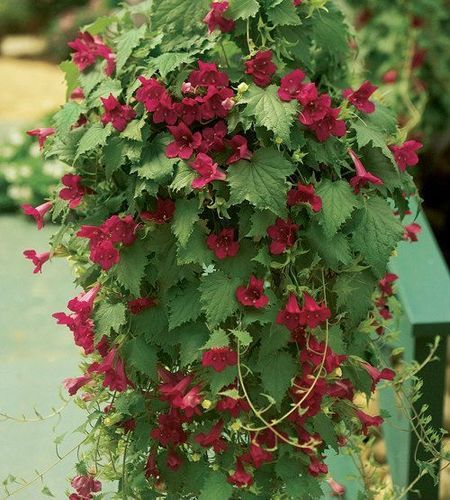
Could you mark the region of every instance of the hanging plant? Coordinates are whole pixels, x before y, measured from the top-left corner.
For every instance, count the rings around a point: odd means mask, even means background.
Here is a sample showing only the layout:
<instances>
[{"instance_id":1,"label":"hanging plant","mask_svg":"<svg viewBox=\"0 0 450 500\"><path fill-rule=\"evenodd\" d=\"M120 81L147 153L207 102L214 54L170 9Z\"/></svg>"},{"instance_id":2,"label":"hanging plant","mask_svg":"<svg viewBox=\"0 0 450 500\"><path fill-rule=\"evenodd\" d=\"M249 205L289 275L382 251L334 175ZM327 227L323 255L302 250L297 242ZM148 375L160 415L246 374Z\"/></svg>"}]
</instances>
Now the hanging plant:
<instances>
[{"instance_id":1,"label":"hanging plant","mask_svg":"<svg viewBox=\"0 0 450 500\"><path fill-rule=\"evenodd\" d=\"M326 450L340 450L382 423L383 417L370 415L353 400L358 392L370 397L380 379L392 380L395 374L383 361L380 353L395 275L386 275L388 260L405 233L401 220L416 189L406 168L418 161L408 144L399 144L395 116L377 102L375 88L367 82L352 90L347 82L348 30L334 2L281 0L213 2L202 0L161 0L124 8L114 16L100 19L72 41L72 60L63 64L70 98L54 118L54 130L45 132L45 155L73 166L55 197L33 214L41 225L48 217L61 224L48 252L28 254L39 270L53 257L68 256L83 291L68 303L67 311L54 314L58 323L70 328L83 355L81 376L65 380L67 390L89 414L70 499L90 498L101 489L100 481L116 481L119 498L319 498L326 479L337 494L343 491L328 475Z\"/></svg>"}]
</instances>

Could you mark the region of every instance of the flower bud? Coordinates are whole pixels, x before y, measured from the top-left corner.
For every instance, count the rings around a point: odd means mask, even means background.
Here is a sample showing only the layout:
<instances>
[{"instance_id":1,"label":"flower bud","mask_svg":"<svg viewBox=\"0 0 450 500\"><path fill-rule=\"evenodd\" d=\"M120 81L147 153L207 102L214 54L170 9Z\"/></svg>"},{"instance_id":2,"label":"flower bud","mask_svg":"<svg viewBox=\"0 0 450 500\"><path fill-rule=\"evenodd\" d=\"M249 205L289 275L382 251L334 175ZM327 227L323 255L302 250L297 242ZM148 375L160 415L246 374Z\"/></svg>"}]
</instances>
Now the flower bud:
<instances>
[{"instance_id":1,"label":"flower bud","mask_svg":"<svg viewBox=\"0 0 450 500\"><path fill-rule=\"evenodd\" d=\"M249 86L244 82L243 82L239 84L238 89L238 93L241 94L245 93L248 90Z\"/></svg>"}]
</instances>

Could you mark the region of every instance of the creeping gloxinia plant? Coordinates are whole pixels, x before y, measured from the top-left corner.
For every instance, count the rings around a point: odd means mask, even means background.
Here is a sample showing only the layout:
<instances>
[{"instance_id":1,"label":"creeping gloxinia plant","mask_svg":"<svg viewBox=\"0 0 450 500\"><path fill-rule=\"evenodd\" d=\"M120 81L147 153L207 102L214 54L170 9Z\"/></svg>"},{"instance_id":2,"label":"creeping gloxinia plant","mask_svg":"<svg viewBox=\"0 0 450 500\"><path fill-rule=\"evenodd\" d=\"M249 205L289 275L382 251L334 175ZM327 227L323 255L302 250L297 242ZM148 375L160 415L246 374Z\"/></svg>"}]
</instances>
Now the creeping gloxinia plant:
<instances>
[{"instance_id":1,"label":"creeping gloxinia plant","mask_svg":"<svg viewBox=\"0 0 450 500\"><path fill-rule=\"evenodd\" d=\"M388 260L403 237L415 239L419 230L401 223L415 189L407 168L416 163L417 142L403 142L393 114L380 104L370 82L350 82L347 73L349 33L334 2L161 0L128 7L82 31L72 44L72 59L65 64L69 101L57 112L54 129L35 131L47 157L60 159L70 168L52 199L23 210L39 224L60 223L49 249L25 251L38 273L56 257L68 256L81 292L68 303L68 311L54 313L55 320L69 331L82 354L81 373L68 373L64 385L89 415L69 498L94 498L106 484L113 484L120 498L319 498L322 491L344 491L328 469L328 456L343 449L381 425L382 416L369 414L357 394L371 395L380 380L393 380L394 374L380 354L377 342L383 335L385 317L390 317L395 276L387 273Z\"/></svg>"}]
</instances>

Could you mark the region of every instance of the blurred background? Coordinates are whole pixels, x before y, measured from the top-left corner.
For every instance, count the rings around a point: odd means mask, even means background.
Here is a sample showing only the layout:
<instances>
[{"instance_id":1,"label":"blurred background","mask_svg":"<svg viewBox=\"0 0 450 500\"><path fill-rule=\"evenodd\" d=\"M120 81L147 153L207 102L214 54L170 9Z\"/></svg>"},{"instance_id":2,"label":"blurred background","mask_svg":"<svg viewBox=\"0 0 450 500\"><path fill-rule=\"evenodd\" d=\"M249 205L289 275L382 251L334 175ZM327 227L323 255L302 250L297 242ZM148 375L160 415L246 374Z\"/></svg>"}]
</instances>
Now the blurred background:
<instances>
[{"instance_id":1,"label":"blurred background","mask_svg":"<svg viewBox=\"0 0 450 500\"><path fill-rule=\"evenodd\" d=\"M49 126L51 116L65 100L64 78L57 65L69 56L67 42L73 39L80 27L110 13L119 4L118 0L0 0L0 279L1 284L0 321L2 344L0 351L0 447L3 457L0 463L0 481L20 483L23 475L28 480L35 478L35 471L49 470L43 482L38 478L31 487L15 495L18 499L43 498L52 494L61 499L71 467L71 459L58 463L55 450L63 457L80 438L73 431L82 417L74 405L67 406L59 394L62 379L78 375L79 354L68 335L54 324L51 314L64 309L67 300L75 294L68 266L63 262L51 263L43 277L32 274L30 264L23 259L22 251L28 248L44 250L51 228L38 232L19 212L22 203L40 204L56 185L67 167L59 162L42 160L36 140L24 134L26 130ZM450 1L442 0L335 0L341 5L353 30L354 59L351 63L355 84L367 79L379 86L377 97L395 110L406 137L422 141L421 161L414 171L423 199L425 211L447 262L450 256ZM376 460L385 464L384 446L381 440L376 451ZM450 430L450 395L446 402L446 428ZM56 444L49 438L52 434L56 439Z\"/></svg>"}]
</instances>

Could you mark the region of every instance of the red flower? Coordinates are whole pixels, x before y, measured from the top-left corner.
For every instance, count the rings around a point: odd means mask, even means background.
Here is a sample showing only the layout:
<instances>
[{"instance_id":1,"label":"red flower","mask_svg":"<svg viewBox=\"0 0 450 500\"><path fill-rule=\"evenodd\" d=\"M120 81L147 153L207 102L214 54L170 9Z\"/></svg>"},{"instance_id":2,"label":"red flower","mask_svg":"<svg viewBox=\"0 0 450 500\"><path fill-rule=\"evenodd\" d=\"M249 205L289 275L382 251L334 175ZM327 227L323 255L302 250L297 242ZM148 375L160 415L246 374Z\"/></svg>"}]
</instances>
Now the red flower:
<instances>
[{"instance_id":1,"label":"red flower","mask_svg":"<svg viewBox=\"0 0 450 500\"><path fill-rule=\"evenodd\" d=\"M74 396L80 388L84 387L87 383L91 381L91 376L92 375L88 374L75 378L66 378L63 382L64 387L66 388L70 396Z\"/></svg>"},{"instance_id":2,"label":"red flower","mask_svg":"<svg viewBox=\"0 0 450 500\"><path fill-rule=\"evenodd\" d=\"M153 298L147 297L141 297L133 300L128 301L128 308L131 313L137 315L135 314L140 314L142 312L147 309L155 306L155 301Z\"/></svg>"},{"instance_id":3,"label":"red flower","mask_svg":"<svg viewBox=\"0 0 450 500\"><path fill-rule=\"evenodd\" d=\"M310 475L316 477L322 474L327 474L328 472L328 468L326 464L322 461L315 457L311 457L310 460L310 464L308 468Z\"/></svg>"},{"instance_id":4,"label":"red flower","mask_svg":"<svg viewBox=\"0 0 450 500\"><path fill-rule=\"evenodd\" d=\"M329 108L325 117L313 123L310 127L315 133L317 138L320 142L326 141L330 136L343 137L346 133L346 125L344 120L337 119L340 112L340 108Z\"/></svg>"},{"instance_id":5,"label":"red flower","mask_svg":"<svg viewBox=\"0 0 450 500\"><path fill-rule=\"evenodd\" d=\"M156 462L156 456L155 452L152 451L148 456L146 463L145 470L145 474L146 478L155 477L155 478L159 477L160 473Z\"/></svg>"},{"instance_id":6,"label":"red flower","mask_svg":"<svg viewBox=\"0 0 450 500\"><path fill-rule=\"evenodd\" d=\"M250 60L245 62L246 69L245 73L251 75L253 80L255 84L261 87L266 87L270 84L271 80L271 76L276 72L277 67L272 61L272 51L268 50L266 51L260 51L255 54Z\"/></svg>"},{"instance_id":7,"label":"red flower","mask_svg":"<svg viewBox=\"0 0 450 500\"><path fill-rule=\"evenodd\" d=\"M356 410L356 415L360 421L362 425L362 431L364 435L368 435L368 428L372 426L374 427L378 427L382 424L384 420L381 416L374 416L374 417L367 414L360 410Z\"/></svg>"},{"instance_id":8,"label":"red flower","mask_svg":"<svg viewBox=\"0 0 450 500\"><path fill-rule=\"evenodd\" d=\"M398 275L391 273L387 273L381 280L380 278L378 285L382 293L387 296L392 296L393 294L393 288L392 284L398 279Z\"/></svg>"},{"instance_id":9,"label":"red flower","mask_svg":"<svg viewBox=\"0 0 450 500\"><path fill-rule=\"evenodd\" d=\"M27 135L31 136L35 136L38 137L38 141L41 149L44 147L45 143L47 137L54 134L56 129L52 128L37 128L39 129L35 129L27 131Z\"/></svg>"},{"instance_id":10,"label":"red flower","mask_svg":"<svg viewBox=\"0 0 450 500\"><path fill-rule=\"evenodd\" d=\"M314 83L310 83L303 86L299 93L298 98L299 102L304 106L299 116L299 120L303 125L310 126L314 123L324 118L327 114L331 106L331 97L327 94L322 94L319 96L317 88Z\"/></svg>"},{"instance_id":11,"label":"red flower","mask_svg":"<svg viewBox=\"0 0 450 500\"><path fill-rule=\"evenodd\" d=\"M225 150L225 138L227 134L227 127L224 121L220 120L212 127L207 127L202 130L202 134L203 140L199 150L204 153L213 152L219 152Z\"/></svg>"},{"instance_id":12,"label":"red flower","mask_svg":"<svg viewBox=\"0 0 450 500\"><path fill-rule=\"evenodd\" d=\"M419 142L414 140L410 140L399 146L394 145L388 146L394 155L395 160L400 170L400 171L404 172L407 167L411 167L416 165L419 161L418 157L417 152L423 145Z\"/></svg>"},{"instance_id":13,"label":"red flower","mask_svg":"<svg viewBox=\"0 0 450 500\"><path fill-rule=\"evenodd\" d=\"M287 304L283 310L279 311L276 319L276 323L286 326L290 331L294 331L299 325L300 315L300 308L297 301L297 297L292 292L289 296Z\"/></svg>"},{"instance_id":14,"label":"red flower","mask_svg":"<svg viewBox=\"0 0 450 500\"><path fill-rule=\"evenodd\" d=\"M249 412L251 408L246 400L241 398L235 399L227 396L219 400L216 406L216 410L219 412L225 412L223 411L229 412L232 417L237 418L241 412Z\"/></svg>"},{"instance_id":15,"label":"red flower","mask_svg":"<svg viewBox=\"0 0 450 500\"><path fill-rule=\"evenodd\" d=\"M89 32L80 32L77 39L68 43L68 46L74 50L72 57L73 61L80 71L84 71L88 67L94 64L98 57L105 59L107 63L105 70L106 76L111 76L115 69L115 56L112 52L111 49L104 44L99 36L93 37Z\"/></svg>"},{"instance_id":16,"label":"red flower","mask_svg":"<svg viewBox=\"0 0 450 500\"><path fill-rule=\"evenodd\" d=\"M80 312L68 315L64 313L60 312L52 315L57 321L57 324L65 325L70 329L73 334L75 345L83 348L85 354L91 354L94 350L94 324L88 313Z\"/></svg>"},{"instance_id":17,"label":"red flower","mask_svg":"<svg viewBox=\"0 0 450 500\"><path fill-rule=\"evenodd\" d=\"M159 442L164 447L173 446L177 446L186 442L187 437L182 426L183 420L179 414L176 411L172 411L168 414L163 414L159 415L158 420L159 427L152 430L150 434L152 438Z\"/></svg>"},{"instance_id":18,"label":"red flower","mask_svg":"<svg viewBox=\"0 0 450 500\"><path fill-rule=\"evenodd\" d=\"M237 364L237 353L228 347L221 347L219 348L213 348L209 350L204 352L202 358L202 366L206 367L210 366L217 372L221 372L228 366L233 366Z\"/></svg>"},{"instance_id":19,"label":"red flower","mask_svg":"<svg viewBox=\"0 0 450 500\"><path fill-rule=\"evenodd\" d=\"M373 85L368 81L365 81L358 89L354 91L350 88L343 90L343 97L345 98L359 110L365 113L373 113L375 110L375 104L369 100L370 96L377 90L377 87Z\"/></svg>"},{"instance_id":20,"label":"red flower","mask_svg":"<svg viewBox=\"0 0 450 500\"><path fill-rule=\"evenodd\" d=\"M251 465L256 468L259 468L265 463L271 462L273 459L273 453L269 452L259 445L252 442L250 445L248 452L241 456L242 461Z\"/></svg>"},{"instance_id":21,"label":"red flower","mask_svg":"<svg viewBox=\"0 0 450 500\"><path fill-rule=\"evenodd\" d=\"M158 102L155 110L154 110L152 118L154 123L157 124L164 123L168 125L173 125L178 121L178 117L175 106L171 97L167 93L163 93Z\"/></svg>"},{"instance_id":22,"label":"red flower","mask_svg":"<svg viewBox=\"0 0 450 500\"><path fill-rule=\"evenodd\" d=\"M101 491L102 487L101 482L97 480L92 476L77 476L71 480L71 485L81 497L87 499L92 498L91 493L95 493Z\"/></svg>"},{"instance_id":23,"label":"red flower","mask_svg":"<svg viewBox=\"0 0 450 500\"><path fill-rule=\"evenodd\" d=\"M224 12L228 9L229 5L229 1L224 1L222 2L211 2L211 9L208 13L204 19L204 21L207 25L210 33L214 31L217 27L222 33L228 33L232 31L235 26L235 21L227 19L223 16Z\"/></svg>"},{"instance_id":24,"label":"red flower","mask_svg":"<svg viewBox=\"0 0 450 500\"><path fill-rule=\"evenodd\" d=\"M289 206L295 206L301 204L309 204L314 212L319 212L322 208L322 201L319 196L314 194L314 185L312 184L304 185L300 182L298 182L297 187L291 189L288 193L287 202Z\"/></svg>"},{"instance_id":25,"label":"red flower","mask_svg":"<svg viewBox=\"0 0 450 500\"><path fill-rule=\"evenodd\" d=\"M231 98L234 97L234 93L232 89L228 88L219 88L215 86L209 86L206 95L197 98L199 105L199 116L202 121L208 121L217 118L224 118L228 115L231 108L230 103Z\"/></svg>"},{"instance_id":26,"label":"red flower","mask_svg":"<svg viewBox=\"0 0 450 500\"><path fill-rule=\"evenodd\" d=\"M218 70L216 64L207 62L200 61L199 59L198 64L199 69L194 71L190 74L188 79L189 83L191 83L193 87L227 87L229 84L229 80L228 76L224 73Z\"/></svg>"},{"instance_id":27,"label":"red flower","mask_svg":"<svg viewBox=\"0 0 450 500\"><path fill-rule=\"evenodd\" d=\"M113 215L104 222L101 227L105 232L112 243L121 243L126 246L132 245L136 239L136 234L137 225L131 215L128 215L122 218L116 215Z\"/></svg>"},{"instance_id":28,"label":"red flower","mask_svg":"<svg viewBox=\"0 0 450 500\"><path fill-rule=\"evenodd\" d=\"M301 309L299 316L299 324L307 326L310 328L314 328L324 322L331 317L331 313L330 309L323 304L319 305L307 292L304 292L304 305Z\"/></svg>"},{"instance_id":29,"label":"red flower","mask_svg":"<svg viewBox=\"0 0 450 500\"><path fill-rule=\"evenodd\" d=\"M152 212L141 212L140 216L143 220L155 222L157 224L164 224L169 222L172 218L175 211L175 204L172 199L168 199L158 198L156 202L156 210Z\"/></svg>"},{"instance_id":30,"label":"red flower","mask_svg":"<svg viewBox=\"0 0 450 500\"><path fill-rule=\"evenodd\" d=\"M305 73L300 69L296 69L282 78L280 87L278 90L278 95L281 100L286 101L290 101L299 98L299 94L304 86L303 81L305 77Z\"/></svg>"},{"instance_id":31,"label":"red flower","mask_svg":"<svg viewBox=\"0 0 450 500\"><path fill-rule=\"evenodd\" d=\"M289 219L286 221L278 217L274 225L268 227L267 232L268 235L272 240L269 247L270 251L273 255L278 255L284 252L288 248L292 247L294 245L296 238L296 234L299 228L299 225L295 224Z\"/></svg>"},{"instance_id":32,"label":"red flower","mask_svg":"<svg viewBox=\"0 0 450 500\"><path fill-rule=\"evenodd\" d=\"M80 100L85 98L84 92L83 89L81 87L76 87L71 93L70 95L70 99L76 100L80 99Z\"/></svg>"},{"instance_id":33,"label":"red flower","mask_svg":"<svg viewBox=\"0 0 450 500\"><path fill-rule=\"evenodd\" d=\"M228 257L233 257L238 253L240 246L238 241L235 241L235 232L233 228L223 228L219 234L210 234L207 239L207 245L209 249L213 251L218 259L222 260Z\"/></svg>"},{"instance_id":34,"label":"red flower","mask_svg":"<svg viewBox=\"0 0 450 500\"><path fill-rule=\"evenodd\" d=\"M338 483L334 480L334 479L331 478L327 479L327 482L330 487L332 491L334 496L344 496L346 491L346 488L342 485Z\"/></svg>"},{"instance_id":35,"label":"red flower","mask_svg":"<svg viewBox=\"0 0 450 500\"><path fill-rule=\"evenodd\" d=\"M236 297L239 303L245 306L252 307L259 309L266 307L269 301L268 296L264 295L264 280L256 278L255 276L251 275L247 286L241 286L237 288L236 293Z\"/></svg>"},{"instance_id":36,"label":"red flower","mask_svg":"<svg viewBox=\"0 0 450 500\"><path fill-rule=\"evenodd\" d=\"M300 6L302 4L303 0L293 0L293 5L296 7Z\"/></svg>"},{"instance_id":37,"label":"red flower","mask_svg":"<svg viewBox=\"0 0 450 500\"><path fill-rule=\"evenodd\" d=\"M180 103L175 103L174 108L180 120L181 120L188 125L190 125L194 122L199 120L199 107L200 103L196 99L188 97L184 97Z\"/></svg>"},{"instance_id":38,"label":"red flower","mask_svg":"<svg viewBox=\"0 0 450 500\"><path fill-rule=\"evenodd\" d=\"M218 168L218 164L214 162L212 158L207 155L203 153L199 153L194 161L189 164L200 176L192 181L192 187L195 189L201 189L211 182L218 180L225 180L226 174L222 170Z\"/></svg>"},{"instance_id":39,"label":"red flower","mask_svg":"<svg viewBox=\"0 0 450 500\"><path fill-rule=\"evenodd\" d=\"M363 366L366 370L372 379L372 384L371 391L374 392L377 384L382 380L389 380L389 381L393 380L396 374L392 369L386 368L382 369L381 371L376 368L368 363L364 363Z\"/></svg>"},{"instance_id":40,"label":"red flower","mask_svg":"<svg viewBox=\"0 0 450 500\"><path fill-rule=\"evenodd\" d=\"M81 176L73 174L66 174L61 179L62 185L67 186L59 191L59 197L64 200L69 201L68 208L74 209L79 206L83 198L86 193L90 192L90 190L82 186L81 182L82 180Z\"/></svg>"},{"instance_id":41,"label":"red flower","mask_svg":"<svg viewBox=\"0 0 450 500\"><path fill-rule=\"evenodd\" d=\"M422 230L421 226L417 223L413 223L406 226L405 226L404 230L404 234L403 238L407 241L408 240L412 242L417 242L418 240L418 235Z\"/></svg>"},{"instance_id":42,"label":"red flower","mask_svg":"<svg viewBox=\"0 0 450 500\"><path fill-rule=\"evenodd\" d=\"M148 79L142 76L137 79L141 82L141 87L137 91L135 96L137 101L143 103L147 111L152 113L159 107L159 103L163 95L167 95L165 87L153 77Z\"/></svg>"},{"instance_id":43,"label":"red flower","mask_svg":"<svg viewBox=\"0 0 450 500\"><path fill-rule=\"evenodd\" d=\"M105 111L101 119L102 123L105 125L108 123L112 123L113 126L117 131L122 132L126 127L128 123L136 117L136 113L132 107L128 105L122 105L112 94L107 98L101 98Z\"/></svg>"},{"instance_id":44,"label":"red flower","mask_svg":"<svg viewBox=\"0 0 450 500\"><path fill-rule=\"evenodd\" d=\"M386 71L382 77L383 82L387 84L392 84L396 82L398 77L398 73L396 70L392 69L387 71Z\"/></svg>"},{"instance_id":45,"label":"red flower","mask_svg":"<svg viewBox=\"0 0 450 500\"><path fill-rule=\"evenodd\" d=\"M198 410L197 406L202 402L202 396L200 395L201 387L198 385L192 388L184 395L180 393L176 395L172 401L172 407L181 409L188 418L192 417Z\"/></svg>"},{"instance_id":46,"label":"red flower","mask_svg":"<svg viewBox=\"0 0 450 500\"><path fill-rule=\"evenodd\" d=\"M112 391L116 391L121 392L125 391L130 383L126 375L124 365L115 348L114 348L109 351L109 353L103 358L104 359L90 370L104 374L103 386L108 388Z\"/></svg>"},{"instance_id":47,"label":"red flower","mask_svg":"<svg viewBox=\"0 0 450 500\"><path fill-rule=\"evenodd\" d=\"M198 149L202 141L202 136L200 132L191 133L191 131L184 122L180 122L178 126L168 126L167 128L174 138L176 140L169 144L166 149L166 156L169 158L173 158L178 157L182 159L187 160L191 157L194 151Z\"/></svg>"},{"instance_id":48,"label":"red flower","mask_svg":"<svg viewBox=\"0 0 450 500\"><path fill-rule=\"evenodd\" d=\"M172 450L170 450L167 457L167 467L173 470L178 470L182 464L183 462L182 458Z\"/></svg>"},{"instance_id":49,"label":"red flower","mask_svg":"<svg viewBox=\"0 0 450 500\"><path fill-rule=\"evenodd\" d=\"M95 284L90 290L86 292L82 292L74 298L69 301L67 305L69 309L73 312L80 313L88 316L92 313L93 309L93 305L101 286L100 284Z\"/></svg>"},{"instance_id":50,"label":"red flower","mask_svg":"<svg viewBox=\"0 0 450 500\"><path fill-rule=\"evenodd\" d=\"M43 228L44 222L44 218L46 214L52 207L52 202L47 202L36 207L34 207L28 204L21 205L22 210L25 215L33 216L37 224L37 229L40 230Z\"/></svg>"},{"instance_id":51,"label":"red flower","mask_svg":"<svg viewBox=\"0 0 450 500\"><path fill-rule=\"evenodd\" d=\"M118 250L114 246L112 242L108 240L105 240L92 247L90 253L90 259L95 263L100 265L103 270L108 270L118 263L120 259L120 255Z\"/></svg>"},{"instance_id":52,"label":"red flower","mask_svg":"<svg viewBox=\"0 0 450 500\"><path fill-rule=\"evenodd\" d=\"M42 268L43 264L47 262L49 260L50 256L50 252L45 252L38 254L37 254L35 250L26 250L22 253L26 258L32 261L35 266L35 268L33 272L34 274L42 272Z\"/></svg>"},{"instance_id":53,"label":"red flower","mask_svg":"<svg viewBox=\"0 0 450 500\"><path fill-rule=\"evenodd\" d=\"M369 183L376 185L384 185L383 181L379 178L366 170L361 161L352 149L349 149L348 152L351 157L356 169L356 175L350 179L350 184L353 188L355 193L359 193L360 189L365 186Z\"/></svg>"},{"instance_id":54,"label":"red flower","mask_svg":"<svg viewBox=\"0 0 450 500\"><path fill-rule=\"evenodd\" d=\"M242 461L238 458L236 462L236 468L234 473L228 476L227 481L232 484L238 487L246 487L252 485L254 480L252 475L246 472L243 466Z\"/></svg>"},{"instance_id":55,"label":"red flower","mask_svg":"<svg viewBox=\"0 0 450 500\"><path fill-rule=\"evenodd\" d=\"M229 165L239 161L243 159L246 160L250 160L252 156L252 152L248 148L248 144L247 140L244 136L240 135L236 135L230 139L232 140L227 141L227 144L233 148L233 154L228 158L227 163Z\"/></svg>"},{"instance_id":56,"label":"red flower","mask_svg":"<svg viewBox=\"0 0 450 500\"><path fill-rule=\"evenodd\" d=\"M224 426L223 420L219 420L217 423L212 426L211 430L207 433L201 433L197 435L194 439L199 445L203 447L208 448L212 447L215 453L220 453L226 450L227 444L225 440L221 438L221 434Z\"/></svg>"}]
</instances>

